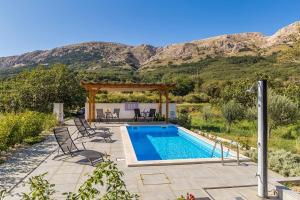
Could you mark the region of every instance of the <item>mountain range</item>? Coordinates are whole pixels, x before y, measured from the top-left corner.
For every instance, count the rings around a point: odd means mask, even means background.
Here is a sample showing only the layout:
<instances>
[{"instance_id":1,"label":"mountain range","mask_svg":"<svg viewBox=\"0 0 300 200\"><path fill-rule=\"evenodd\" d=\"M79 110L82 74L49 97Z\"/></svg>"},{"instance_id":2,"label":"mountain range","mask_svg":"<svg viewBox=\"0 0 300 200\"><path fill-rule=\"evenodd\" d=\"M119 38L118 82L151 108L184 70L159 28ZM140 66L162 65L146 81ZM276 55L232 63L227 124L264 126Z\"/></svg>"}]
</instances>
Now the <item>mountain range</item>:
<instances>
[{"instance_id":1,"label":"mountain range","mask_svg":"<svg viewBox=\"0 0 300 200\"><path fill-rule=\"evenodd\" d=\"M200 40L196 40L188 42L168 45L161 47L156 47L148 44L144 44L137 46L108 42L91 42L69 45L48 50L39 50L14 56L0 57L0 69L5 69L29 67L40 65L49 65L57 62L66 64L72 67L77 67L92 70L99 70L105 67L113 67L130 68L136 70L142 70L170 64L192 63L208 57L220 57L243 56L247 55L252 56L268 56L285 49L291 48L295 42L300 40L300 20L279 30L274 34L270 36L266 36L261 33L257 32L244 33L223 35Z\"/></svg>"}]
</instances>

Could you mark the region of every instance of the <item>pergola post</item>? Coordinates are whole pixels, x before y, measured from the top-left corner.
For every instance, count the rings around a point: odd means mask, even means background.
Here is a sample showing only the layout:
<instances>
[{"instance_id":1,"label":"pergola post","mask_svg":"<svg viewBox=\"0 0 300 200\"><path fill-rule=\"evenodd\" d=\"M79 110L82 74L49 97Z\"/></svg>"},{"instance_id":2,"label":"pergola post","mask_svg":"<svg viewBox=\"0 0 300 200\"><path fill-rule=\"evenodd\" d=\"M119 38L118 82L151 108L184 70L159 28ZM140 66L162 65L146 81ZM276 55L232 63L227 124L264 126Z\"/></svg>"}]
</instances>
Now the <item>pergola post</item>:
<instances>
[{"instance_id":1,"label":"pergola post","mask_svg":"<svg viewBox=\"0 0 300 200\"><path fill-rule=\"evenodd\" d=\"M88 109L89 107L88 112L88 121L91 125L92 119L92 94L90 90L88 92Z\"/></svg>"},{"instance_id":2,"label":"pergola post","mask_svg":"<svg viewBox=\"0 0 300 200\"><path fill-rule=\"evenodd\" d=\"M162 115L162 92L163 91L159 90L159 113L161 117Z\"/></svg>"},{"instance_id":3,"label":"pergola post","mask_svg":"<svg viewBox=\"0 0 300 200\"><path fill-rule=\"evenodd\" d=\"M166 103L166 123L168 123L169 117L169 90L167 90L165 91Z\"/></svg>"},{"instance_id":4,"label":"pergola post","mask_svg":"<svg viewBox=\"0 0 300 200\"><path fill-rule=\"evenodd\" d=\"M93 91L92 98L92 121L95 121L95 97L97 92L95 91Z\"/></svg>"},{"instance_id":5,"label":"pergola post","mask_svg":"<svg viewBox=\"0 0 300 200\"><path fill-rule=\"evenodd\" d=\"M93 122L94 120L95 122L95 98L97 91L93 90L89 90L89 96L88 98L89 102L88 100L89 105L88 120L89 123Z\"/></svg>"}]
</instances>

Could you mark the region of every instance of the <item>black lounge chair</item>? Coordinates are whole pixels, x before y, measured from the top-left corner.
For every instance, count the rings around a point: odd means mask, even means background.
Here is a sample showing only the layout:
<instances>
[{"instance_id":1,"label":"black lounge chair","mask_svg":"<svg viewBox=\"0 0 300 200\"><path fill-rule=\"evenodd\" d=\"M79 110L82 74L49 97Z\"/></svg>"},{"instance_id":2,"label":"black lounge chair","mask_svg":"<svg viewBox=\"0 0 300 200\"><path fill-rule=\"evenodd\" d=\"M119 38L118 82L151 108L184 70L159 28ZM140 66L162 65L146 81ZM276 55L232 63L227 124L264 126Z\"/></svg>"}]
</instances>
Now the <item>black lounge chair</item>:
<instances>
[{"instance_id":1,"label":"black lounge chair","mask_svg":"<svg viewBox=\"0 0 300 200\"><path fill-rule=\"evenodd\" d=\"M141 114L140 109L139 108L135 108L134 111L135 116L134 117L134 121L138 121L140 119L145 119Z\"/></svg>"},{"instance_id":2,"label":"black lounge chair","mask_svg":"<svg viewBox=\"0 0 300 200\"><path fill-rule=\"evenodd\" d=\"M87 129L79 118L75 118L74 121L76 128L77 126L78 132L81 136L82 137L87 137L92 138L90 137L97 136L101 137L106 141L104 142L112 141L111 136L111 134L107 133L102 131L102 132L95 131L95 130L91 128L89 129Z\"/></svg>"},{"instance_id":3,"label":"black lounge chair","mask_svg":"<svg viewBox=\"0 0 300 200\"><path fill-rule=\"evenodd\" d=\"M99 131L102 131L107 134L110 135L112 135L112 133L109 128L103 127L95 127L97 126L91 127L90 125L87 121L87 120L83 118L79 119L81 120L82 124L88 132L89 131L93 133L91 134L95 134Z\"/></svg>"},{"instance_id":4,"label":"black lounge chair","mask_svg":"<svg viewBox=\"0 0 300 200\"><path fill-rule=\"evenodd\" d=\"M72 139L67 127L63 127L61 128L54 128L53 130L55 137L60 149L63 153L65 155L71 155L72 157L78 155L79 155L83 156L87 158L93 167L97 162L105 161L104 160L103 156L106 155L99 152L91 150L87 150L82 142L83 150L79 150ZM58 148L58 152L59 154L59 150Z\"/></svg>"}]
</instances>

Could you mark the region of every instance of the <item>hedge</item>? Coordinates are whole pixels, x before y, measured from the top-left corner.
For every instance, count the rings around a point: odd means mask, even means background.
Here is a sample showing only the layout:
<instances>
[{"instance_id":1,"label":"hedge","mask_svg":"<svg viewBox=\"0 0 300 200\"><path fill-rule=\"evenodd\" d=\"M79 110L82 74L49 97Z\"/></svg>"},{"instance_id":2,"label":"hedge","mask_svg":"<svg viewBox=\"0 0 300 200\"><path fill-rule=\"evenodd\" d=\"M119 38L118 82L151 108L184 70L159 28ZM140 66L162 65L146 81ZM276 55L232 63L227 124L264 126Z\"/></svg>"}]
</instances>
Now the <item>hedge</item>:
<instances>
[{"instance_id":1,"label":"hedge","mask_svg":"<svg viewBox=\"0 0 300 200\"><path fill-rule=\"evenodd\" d=\"M31 111L27 111L22 113L5 113L0 116L0 150L5 150L12 146L16 144L21 143L27 138L37 137L42 131L47 130L56 125L57 121L53 115L36 112Z\"/></svg>"}]
</instances>

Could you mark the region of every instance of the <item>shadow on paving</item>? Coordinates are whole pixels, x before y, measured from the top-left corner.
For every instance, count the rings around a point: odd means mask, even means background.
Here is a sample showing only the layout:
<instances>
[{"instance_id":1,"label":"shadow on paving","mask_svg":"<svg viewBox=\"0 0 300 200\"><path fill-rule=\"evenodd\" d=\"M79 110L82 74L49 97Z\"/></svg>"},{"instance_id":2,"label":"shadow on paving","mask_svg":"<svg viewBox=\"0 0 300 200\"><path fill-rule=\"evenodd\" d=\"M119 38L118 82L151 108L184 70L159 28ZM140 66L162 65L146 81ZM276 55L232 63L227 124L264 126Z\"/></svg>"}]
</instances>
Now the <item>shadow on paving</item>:
<instances>
[{"instance_id":1,"label":"shadow on paving","mask_svg":"<svg viewBox=\"0 0 300 200\"><path fill-rule=\"evenodd\" d=\"M54 137L51 135L46 138L45 141L34 145L27 148L23 148L16 151L4 164L0 165L0 189L4 189L9 190L21 181L32 171L40 164L41 164L46 157L57 148L57 145Z\"/></svg>"}]
</instances>

